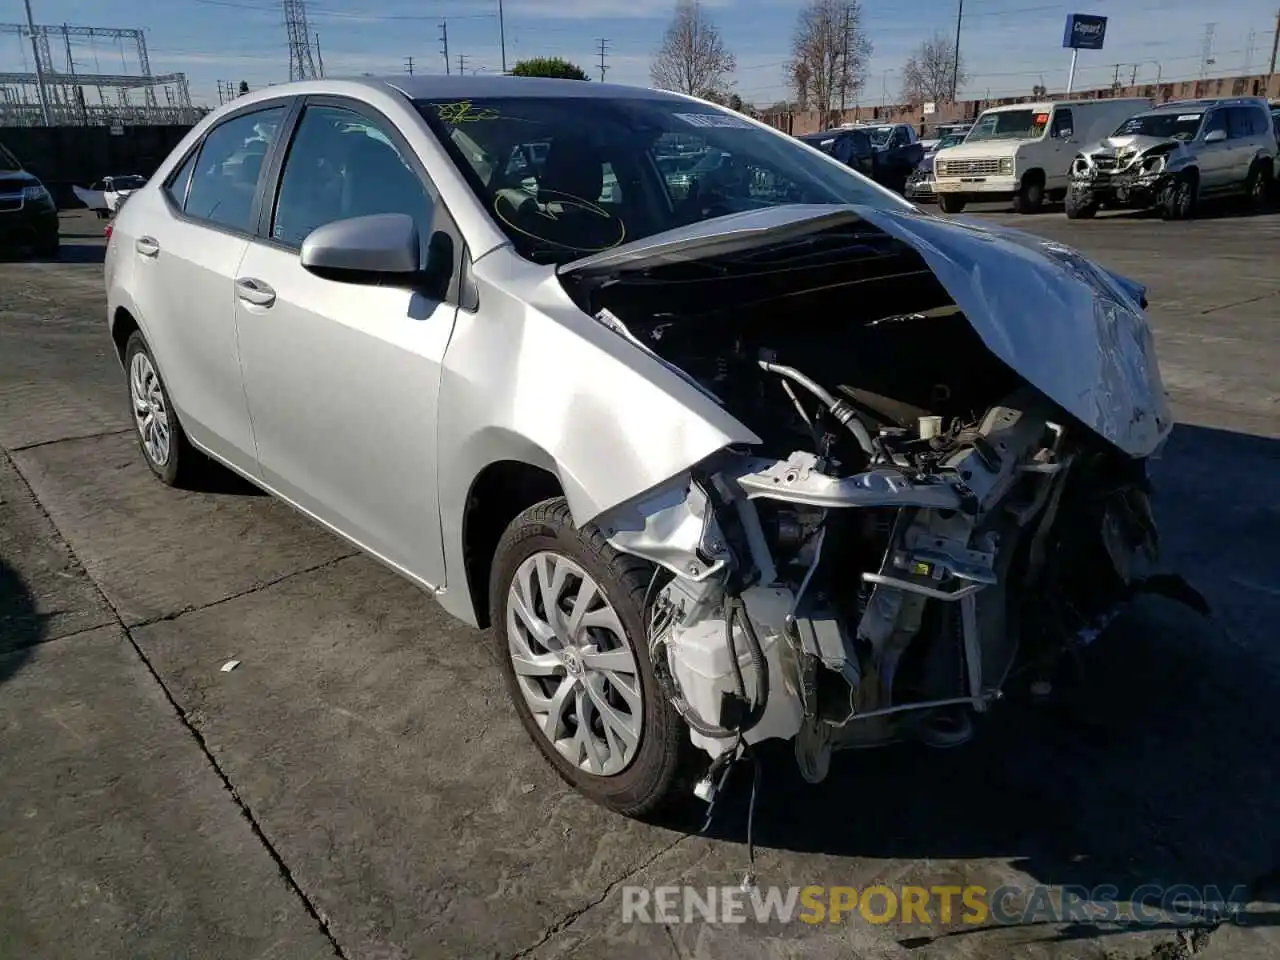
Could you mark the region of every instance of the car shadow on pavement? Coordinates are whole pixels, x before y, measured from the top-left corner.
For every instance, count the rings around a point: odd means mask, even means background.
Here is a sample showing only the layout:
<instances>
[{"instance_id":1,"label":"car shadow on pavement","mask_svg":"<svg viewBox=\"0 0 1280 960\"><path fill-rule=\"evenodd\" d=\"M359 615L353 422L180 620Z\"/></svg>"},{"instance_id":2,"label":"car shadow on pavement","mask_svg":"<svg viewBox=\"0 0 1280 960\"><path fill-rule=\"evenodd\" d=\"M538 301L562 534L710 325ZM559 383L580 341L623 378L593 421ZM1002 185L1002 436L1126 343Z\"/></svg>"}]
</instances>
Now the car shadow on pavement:
<instances>
[{"instance_id":1,"label":"car shadow on pavement","mask_svg":"<svg viewBox=\"0 0 1280 960\"><path fill-rule=\"evenodd\" d=\"M21 575L1 557L0 560L0 685L15 674L29 657L33 647L44 639L50 614L37 613L34 599Z\"/></svg>"},{"instance_id":2,"label":"car shadow on pavement","mask_svg":"<svg viewBox=\"0 0 1280 960\"><path fill-rule=\"evenodd\" d=\"M1211 619L1165 598L1144 597L1083 651L1077 683L1060 684L1046 704L1013 697L994 706L968 745L943 751L908 745L835 754L827 781L814 787L801 781L788 748L767 749L754 821L757 846L833 856L903 860L999 860L1048 886L1114 887L1131 892L1145 884L1215 886L1225 895L1243 885L1252 901L1280 903L1280 647L1275 643L1280 615L1280 580L1273 552L1280 539L1280 441L1179 424L1154 472L1166 567L1184 574L1215 608ZM751 765L740 764L707 833L724 840L745 841ZM1062 939L1098 935L1098 927L1058 931ZM1280 926L1280 911L1253 915L1251 921Z\"/></svg>"},{"instance_id":3,"label":"car shadow on pavement","mask_svg":"<svg viewBox=\"0 0 1280 960\"><path fill-rule=\"evenodd\" d=\"M20 251L7 250L0 253L0 263L12 263L21 262L42 264L55 263L104 263L106 245L102 243L64 243L60 246L57 257L48 257L31 254L25 255Z\"/></svg>"}]
</instances>

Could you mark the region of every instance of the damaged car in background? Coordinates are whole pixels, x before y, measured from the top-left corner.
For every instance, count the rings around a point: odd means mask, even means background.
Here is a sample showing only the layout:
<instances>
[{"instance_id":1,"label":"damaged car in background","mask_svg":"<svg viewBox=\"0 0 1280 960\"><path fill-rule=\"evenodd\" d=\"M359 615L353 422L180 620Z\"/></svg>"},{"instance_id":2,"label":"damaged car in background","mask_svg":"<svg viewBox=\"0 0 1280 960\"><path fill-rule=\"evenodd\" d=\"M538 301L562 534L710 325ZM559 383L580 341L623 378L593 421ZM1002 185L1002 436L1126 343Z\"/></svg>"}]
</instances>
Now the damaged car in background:
<instances>
[{"instance_id":1,"label":"damaged car in background","mask_svg":"<svg viewBox=\"0 0 1280 960\"><path fill-rule=\"evenodd\" d=\"M291 503L426 589L461 620L488 629L518 719L560 777L610 809L638 816L691 789L710 800L732 764L764 740L788 742L806 779L822 781L835 751L912 739L943 748L965 743L1016 672L1037 677L1063 653L1090 642L1139 591L1161 589L1148 466L1172 428L1139 284L1109 273L1070 248L1010 230L931 218L836 160L756 121L694 98L628 87L505 77L402 78L292 83L242 97L204 120L117 216L105 265L113 336L128 376L143 457L161 481L180 484L207 454ZM215 295L199 324L188 323L180 260L228 237L212 219L238 209L235 325ZM657 162L675 143L732 158L733 176L694 179L673 194ZM260 173L225 163L251 126L269 131ZM536 167L514 161L535 143L545 155Z\"/></svg>"},{"instance_id":2,"label":"damaged car in background","mask_svg":"<svg viewBox=\"0 0 1280 960\"><path fill-rule=\"evenodd\" d=\"M1266 99L1245 97L1168 102L1127 119L1108 137L1083 149L1073 160L1065 203L1066 216L1071 219L1091 219L1101 207L1141 209L1156 207L1166 221L1191 218L1202 199L1243 194L1254 207L1262 207L1271 199L1277 154L1277 140Z\"/></svg>"}]
</instances>

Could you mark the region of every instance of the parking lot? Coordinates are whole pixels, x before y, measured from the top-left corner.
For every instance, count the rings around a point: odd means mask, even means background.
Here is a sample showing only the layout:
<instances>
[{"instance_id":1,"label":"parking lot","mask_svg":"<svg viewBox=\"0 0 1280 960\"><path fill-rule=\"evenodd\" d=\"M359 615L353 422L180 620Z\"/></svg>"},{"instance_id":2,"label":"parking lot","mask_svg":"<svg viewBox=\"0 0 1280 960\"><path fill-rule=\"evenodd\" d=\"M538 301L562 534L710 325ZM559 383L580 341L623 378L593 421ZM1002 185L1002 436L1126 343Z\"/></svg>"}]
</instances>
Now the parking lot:
<instances>
[{"instance_id":1,"label":"parking lot","mask_svg":"<svg viewBox=\"0 0 1280 960\"><path fill-rule=\"evenodd\" d=\"M479 634L450 620L431 599L285 507L228 477L206 492L175 492L152 479L135 447L123 378L106 334L101 278L101 224L83 214L64 214L60 262L0 262L0 875L0 956L19 957L407 958L412 957L1006 957L1274 957L1280 954L1280 637L1280 215L1213 215L1183 224L1127 214L1069 223L1059 209L1029 218L979 207L967 212L1075 245L1110 268L1147 284L1164 377L1179 422L1156 473L1166 564L1184 573L1215 607L1213 622L1153 601L1120 622L1089 651L1089 688L1047 708L1004 704L969 746L945 752L913 747L837 755L828 781L809 788L783 763L765 770L755 819L756 873L760 885L1115 885L1247 886L1254 903L1240 924L1190 930L1042 923L974 928L958 922L872 924L855 914L836 924L624 924L623 886L736 885L746 868L746 782L739 782L705 835L695 815L658 825L632 822L590 805L557 780L520 728Z\"/></svg>"}]
</instances>

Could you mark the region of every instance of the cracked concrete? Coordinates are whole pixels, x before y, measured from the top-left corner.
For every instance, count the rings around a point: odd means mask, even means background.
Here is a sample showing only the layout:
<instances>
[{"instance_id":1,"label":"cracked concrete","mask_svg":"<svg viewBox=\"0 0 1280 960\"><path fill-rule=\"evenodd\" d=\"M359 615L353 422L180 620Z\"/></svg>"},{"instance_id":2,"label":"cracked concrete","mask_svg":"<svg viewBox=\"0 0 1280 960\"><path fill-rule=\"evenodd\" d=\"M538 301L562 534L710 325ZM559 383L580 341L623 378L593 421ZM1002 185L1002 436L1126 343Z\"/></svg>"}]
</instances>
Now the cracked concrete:
<instances>
[{"instance_id":1,"label":"cracked concrete","mask_svg":"<svg viewBox=\"0 0 1280 960\"><path fill-rule=\"evenodd\" d=\"M700 817L647 826L609 815L568 791L542 762L515 721L480 636L448 619L430 598L295 514L231 478L202 493L168 491L146 473L128 432L121 373L105 336L96 264L0 265L0 517L0 932L22 957L727 957L1259 957L1280 955L1277 866L1280 652L1274 638L1280 595L1270 556L1280 533L1280 410L1274 376L1280 357L1267 304L1277 286L1267 244L1280 239L1280 216L1169 225L1114 217L1080 225L1053 216L996 218L1064 240L1150 285L1154 328L1180 422L1157 474L1166 550L1219 611L1215 628L1156 603L1092 650L1089 695L1044 712L1007 704L966 750L891 751L841 756L827 784L809 788L784 763L768 768L756 821L756 873L762 885L1079 884L1253 884L1255 901L1237 926L1119 930L1051 923L974 930L957 923L623 924L620 903L626 885L737 885L746 865L743 791L730 794L706 836L690 836Z\"/></svg>"}]
</instances>

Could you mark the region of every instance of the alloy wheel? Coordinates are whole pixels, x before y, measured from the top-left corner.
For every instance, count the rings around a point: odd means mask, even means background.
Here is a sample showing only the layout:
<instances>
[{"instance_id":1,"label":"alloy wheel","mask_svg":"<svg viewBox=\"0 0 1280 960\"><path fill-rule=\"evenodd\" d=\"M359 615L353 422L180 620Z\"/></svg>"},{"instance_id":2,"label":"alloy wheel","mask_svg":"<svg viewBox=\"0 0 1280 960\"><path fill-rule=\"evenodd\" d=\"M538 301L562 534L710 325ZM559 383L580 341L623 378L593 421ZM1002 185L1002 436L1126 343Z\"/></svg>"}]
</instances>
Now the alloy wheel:
<instances>
[{"instance_id":1,"label":"alloy wheel","mask_svg":"<svg viewBox=\"0 0 1280 960\"><path fill-rule=\"evenodd\" d=\"M171 453L171 434L169 412L159 378L149 356L141 351L134 354L130 364L130 391L135 422L144 451L155 466L163 467L168 463Z\"/></svg>"},{"instance_id":2,"label":"alloy wheel","mask_svg":"<svg viewBox=\"0 0 1280 960\"><path fill-rule=\"evenodd\" d=\"M628 767L639 749L644 717L640 676L635 655L618 614L596 581L572 560L549 550L531 555L519 565L508 589L506 619L507 648L520 692L539 729L563 757L584 772L600 776L614 776Z\"/></svg>"}]
</instances>

